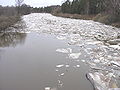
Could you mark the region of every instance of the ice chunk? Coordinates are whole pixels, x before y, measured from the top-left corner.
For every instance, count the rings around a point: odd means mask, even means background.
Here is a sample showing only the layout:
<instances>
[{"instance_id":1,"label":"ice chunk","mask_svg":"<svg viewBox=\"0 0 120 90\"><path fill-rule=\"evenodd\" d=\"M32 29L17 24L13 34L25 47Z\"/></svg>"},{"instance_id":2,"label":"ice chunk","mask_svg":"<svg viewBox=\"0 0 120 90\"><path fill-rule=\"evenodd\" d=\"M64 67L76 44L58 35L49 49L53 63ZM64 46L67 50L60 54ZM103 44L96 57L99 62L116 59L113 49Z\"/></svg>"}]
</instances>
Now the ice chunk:
<instances>
[{"instance_id":1,"label":"ice chunk","mask_svg":"<svg viewBox=\"0 0 120 90\"><path fill-rule=\"evenodd\" d=\"M98 74L100 73L93 73L95 74L89 73L89 76L87 76L88 78L92 83L97 90L107 90L107 88L106 84L102 81L100 76L102 76Z\"/></svg>"},{"instance_id":2,"label":"ice chunk","mask_svg":"<svg viewBox=\"0 0 120 90\"><path fill-rule=\"evenodd\" d=\"M58 80L58 85L63 86L63 82L60 80Z\"/></svg>"},{"instance_id":3,"label":"ice chunk","mask_svg":"<svg viewBox=\"0 0 120 90\"><path fill-rule=\"evenodd\" d=\"M61 82L61 80L58 80L59 85Z\"/></svg>"},{"instance_id":4,"label":"ice chunk","mask_svg":"<svg viewBox=\"0 0 120 90\"><path fill-rule=\"evenodd\" d=\"M109 43L111 45L116 45L120 43L120 39L113 39L115 40L110 40L106 42Z\"/></svg>"},{"instance_id":5,"label":"ice chunk","mask_svg":"<svg viewBox=\"0 0 120 90\"><path fill-rule=\"evenodd\" d=\"M75 66L79 68L80 66L81 65L77 65Z\"/></svg>"},{"instance_id":6,"label":"ice chunk","mask_svg":"<svg viewBox=\"0 0 120 90\"><path fill-rule=\"evenodd\" d=\"M57 49L56 51L58 52L65 53L69 53L67 49Z\"/></svg>"},{"instance_id":7,"label":"ice chunk","mask_svg":"<svg viewBox=\"0 0 120 90\"><path fill-rule=\"evenodd\" d=\"M110 63L119 67L120 67L120 63L119 62L111 61Z\"/></svg>"},{"instance_id":8,"label":"ice chunk","mask_svg":"<svg viewBox=\"0 0 120 90\"><path fill-rule=\"evenodd\" d=\"M57 39L61 40L65 40L67 38L62 36L57 36Z\"/></svg>"},{"instance_id":9,"label":"ice chunk","mask_svg":"<svg viewBox=\"0 0 120 90\"><path fill-rule=\"evenodd\" d=\"M57 90L57 88L51 88L51 90Z\"/></svg>"},{"instance_id":10,"label":"ice chunk","mask_svg":"<svg viewBox=\"0 0 120 90\"><path fill-rule=\"evenodd\" d=\"M81 60L74 60L78 62Z\"/></svg>"},{"instance_id":11,"label":"ice chunk","mask_svg":"<svg viewBox=\"0 0 120 90\"><path fill-rule=\"evenodd\" d=\"M69 58L76 59L78 59L81 54L82 53L71 53L70 55L69 53Z\"/></svg>"},{"instance_id":12,"label":"ice chunk","mask_svg":"<svg viewBox=\"0 0 120 90\"><path fill-rule=\"evenodd\" d=\"M63 66L65 65L61 64L56 66L58 68L64 67Z\"/></svg>"},{"instance_id":13,"label":"ice chunk","mask_svg":"<svg viewBox=\"0 0 120 90\"><path fill-rule=\"evenodd\" d=\"M65 65L67 68L71 66L69 65Z\"/></svg>"},{"instance_id":14,"label":"ice chunk","mask_svg":"<svg viewBox=\"0 0 120 90\"><path fill-rule=\"evenodd\" d=\"M115 49L120 49L120 46L118 45L112 45L108 46L111 47Z\"/></svg>"},{"instance_id":15,"label":"ice chunk","mask_svg":"<svg viewBox=\"0 0 120 90\"><path fill-rule=\"evenodd\" d=\"M80 60L83 62L85 62L85 60Z\"/></svg>"},{"instance_id":16,"label":"ice chunk","mask_svg":"<svg viewBox=\"0 0 120 90\"><path fill-rule=\"evenodd\" d=\"M98 44L102 45L103 43L100 41L94 41L90 42L85 43L87 44L94 45Z\"/></svg>"},{"instance_id":17,"label":"ice chunk","mask_svg":"<svg viewBox=\"0 0 120 90\"><path fill-rule=\"evenodd\" d=\"M118 53L113 53L114 55L118 55Z\"/></svg>"},{"instance_id":18,"label":"ice chunk","mask_svg":"<svg viewBox=\"0 0 120 90\"><path fill-rule=\"evenodd\" d=\"M55 71L58 72L60 70L56 69Z\"/></svg>"},{"instance_id":19,"label":"ice chunk","mask_svg":"<svg viewBox=\"0 0 120 90\"><path fill-rule=\"evenodd\" d=\"M51 87L45 87L45 90L51 90Z\"/></svg>"},{"instance_id":20,"label":"ice chunk","mask_svg":"<svg viewBox=\"0 0 120 90\"><path fill-rule=\"evenodd\" d=\"M64 76L65 73L61 73L60 76Z\"/></svg>"},{"instance_id":21,"label":"ice chunk","mask_svg":"<svg viewBox=\"0 0 120 90\"><path fill-rule=\"evenodd\" d=\"M95 63L99 63L101 61L97 59L94 60Z\"/></svg>"},{"instance_id":22,"label":"ice chunk","mask_svg":"<svg viewBox=\"0 0 120 90\"><path fill-rule=\"evenodd\" d=\"M68 53L72 53L72 49L71 48L67 48L67 50L70 52Z\"/></svg>"}]
</instances>

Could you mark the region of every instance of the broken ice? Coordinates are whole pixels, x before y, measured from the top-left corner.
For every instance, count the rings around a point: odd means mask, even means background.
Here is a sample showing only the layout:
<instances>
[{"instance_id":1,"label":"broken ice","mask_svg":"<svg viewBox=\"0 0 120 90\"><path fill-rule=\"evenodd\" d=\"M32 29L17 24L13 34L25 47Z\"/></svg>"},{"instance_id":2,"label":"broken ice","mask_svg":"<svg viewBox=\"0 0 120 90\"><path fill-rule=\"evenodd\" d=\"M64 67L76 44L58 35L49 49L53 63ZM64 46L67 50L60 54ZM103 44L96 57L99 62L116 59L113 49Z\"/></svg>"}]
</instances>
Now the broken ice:
<instances>
[{"instance_id":1,"label":"broken ice","mask_svg":"<svg viewBox=\"0 0 120 90\"><path fill-rule=\"evenodd\" d=\"M70 55L69 53L69 58L76 59L78 59L81 54L82 53L71 53Z\"/></svg>"},{"instance_id":2,"label":"broken ice","mask_svg":"<svg viewBox=\"0 0 120 90\"><path fill-rule=\"evenodd\" d=\"M33 32L42 33L40 32L51 34L51 33L55 35L60 40L66 40L68 44L74 46L79 46L76 48L81 49L84 51L85 60L82 60L82 62L87 63L87 65L91 67L92 71L93 72L90 72L88 76L93 83L95 87L99 90L109 90L109 89L114 87L116 88L118 87L117 82L119 77L120 67L119 69L120 63L120 58L119 60L120 52L120 39L118 39L118 35L120 34L120 28L117 28L99 23L91 20L83 20L69 19L57 17L55 17L50 14L46 14L32 13L33 14L23 16L22 19L26 24L26 27L24 32ZM67 54L70 59L77 59L84 53L80 52L73 52L71 48L65 48L67 49L62 48L64 49L57 49L56 52L59 52ZM59 68L63 67L65 65L62 64L55 67ZM45 89L48 90L50 90L50 87L49 87ZM69 65L67 65L64 67L69 67ZM87 58L87 54L90 57L88 58ZM76 66L79 67L79 66L80 65ZM97 73L96 71L97 69Z\"/></svg>"},{"instance_id":3,"label":"broken ice","mask_svg":"<svg viewBox=\"0 0 120 90\"><path fill-rule=\"evenodd\" d=\"M55 66L58 68L60 68L64 66L63 64L62 64L60 65Z\"/></svg>"},{"instance_id":4,"label":"broken ice","mask_svg":"<svg viewBox=\"0 0 120 90\"><path fill-rule=\"evenodd\" d=\"M51 87L45 87L45 90L51 90Z\"/></svg>"}]
</instances>

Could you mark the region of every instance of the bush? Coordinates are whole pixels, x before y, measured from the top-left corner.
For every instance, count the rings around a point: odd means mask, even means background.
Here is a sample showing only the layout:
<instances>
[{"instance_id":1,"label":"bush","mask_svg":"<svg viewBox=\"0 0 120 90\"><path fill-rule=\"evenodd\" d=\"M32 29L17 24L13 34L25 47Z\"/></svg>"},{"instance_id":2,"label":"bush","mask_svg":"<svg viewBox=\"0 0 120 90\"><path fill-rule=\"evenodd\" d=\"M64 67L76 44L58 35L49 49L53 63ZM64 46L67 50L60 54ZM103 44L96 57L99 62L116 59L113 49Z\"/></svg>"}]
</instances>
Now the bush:
<instances>
[{"instance_id":1,"label":"bush","mask_svg":"<svg viewBox=\"0 0 120 90\"><path fill-rule=\"evenodd\" d=\"M13 25L18 21L20 20L20 16L0 16L0 31L4 30L9 27Z\"/></svg>"},{"instance_id":2,"label":"bush","mask_svg":"<svg viewBox=\"0 0 120 90\"><path fill-rule=\"evenodd\" d=\"M115 23L120 21L116 16L107 14L100 14L96 15L93 19L95 21L102 22L100 23L110 24Z\"/></svg>"}]
</instances>

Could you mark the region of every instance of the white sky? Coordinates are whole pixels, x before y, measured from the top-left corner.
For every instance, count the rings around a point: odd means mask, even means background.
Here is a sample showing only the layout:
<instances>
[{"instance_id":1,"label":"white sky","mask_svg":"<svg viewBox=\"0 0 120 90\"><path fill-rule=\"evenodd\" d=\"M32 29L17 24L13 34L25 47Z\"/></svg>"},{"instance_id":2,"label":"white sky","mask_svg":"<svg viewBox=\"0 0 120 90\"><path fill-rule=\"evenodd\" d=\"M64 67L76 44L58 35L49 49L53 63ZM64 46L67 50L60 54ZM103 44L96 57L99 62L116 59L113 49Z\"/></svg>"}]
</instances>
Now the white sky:
<instances>
[{"instance_id":1,"label":"white sky","mask_svg":"<svg viewBox=\"0 0 120 90\"><path fill-rule=\"evenodd\" d=\"M36 7L48 6L53 5L61 5L63 1L66 1L64 0L24 0L24 3L31 6ZM7 5L12 6L10 5L15 5L15 0L0 0L0 5L7 6Z\"/></svg>"}]
</instances>

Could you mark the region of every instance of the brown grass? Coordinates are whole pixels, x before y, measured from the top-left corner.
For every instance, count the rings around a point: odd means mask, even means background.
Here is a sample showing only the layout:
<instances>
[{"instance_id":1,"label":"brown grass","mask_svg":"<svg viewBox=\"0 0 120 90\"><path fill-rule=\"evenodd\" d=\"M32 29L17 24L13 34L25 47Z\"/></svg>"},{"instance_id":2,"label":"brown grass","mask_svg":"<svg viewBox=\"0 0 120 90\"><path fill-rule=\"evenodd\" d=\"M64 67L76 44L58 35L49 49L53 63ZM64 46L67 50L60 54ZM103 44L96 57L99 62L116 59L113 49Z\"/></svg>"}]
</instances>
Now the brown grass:
<instances>
[{"instance_id":1,"label":"brown grass","mask_svg":"<svg viewBox=\"0 0 120 90\"><path fill-rule=\"evenodd\" d=\"M96 15L86 15L74 14L69 14L57 13L52 14L55 16L58 16L66 18L79 19L90 20Z\"/></svg>"},{"instance_id":2,"label":"brown grass","mask_svg":"<svg viewBox=\"0 0 120 90\"><path fill-rule=\"evenodd\" d=\"M3 30L4 30L9 27L13 25L18 21L20 20L20 16L0 16L0 31Z\"/></svg>"},{"instance_id":3,"label":"brown grass","mask_svg":"<svg viewBox=\"0 0 120 90\"><path fill-rule=\"evenodd\" d=\"M120 28L120 22L115 22L117 23L113 23L111 24L112 26Z\"/></svg>"},{"instance_id":4,"label":"brown grass","mask_svg":"<svg viewBox=\"0 0 120 90\"><path fill-rule=\"evenodd\" d=\"M93 19L95 21L97 21L108 25L112 25L112 26L120 28L120 21L118 17L112 15L106 14L100 14L96 15Z\"/></svg>"},{"instance_id":5,"label":"brown grass","mask_svg":"<svg viewBox=\"0 0 120 90\"><path fill-rule=\"evenodd\" d=\"M93 20L99 22L109 25L113 25L112 26L120 28L120 20L118 19L119 18L111 15L105 14L89 15L85 15L75 14L67 14L59 13L55 13L51 15L67 18L78 19L90 20Z\"/></svg>"}]
</instances>

